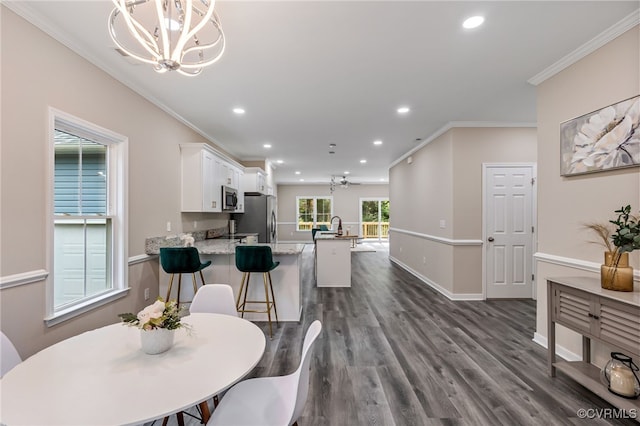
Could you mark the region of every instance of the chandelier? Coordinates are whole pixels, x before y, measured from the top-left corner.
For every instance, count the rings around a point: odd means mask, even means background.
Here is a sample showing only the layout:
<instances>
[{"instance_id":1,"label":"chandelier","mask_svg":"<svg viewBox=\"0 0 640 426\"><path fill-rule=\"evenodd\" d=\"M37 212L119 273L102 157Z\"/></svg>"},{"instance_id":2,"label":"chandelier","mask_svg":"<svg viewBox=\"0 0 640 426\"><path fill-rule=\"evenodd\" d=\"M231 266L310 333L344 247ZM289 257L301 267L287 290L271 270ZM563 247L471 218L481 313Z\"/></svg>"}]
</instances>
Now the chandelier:
<instances>
[{"instance_id":1,"label":"chandelier","mask_svg":"<svg viewBox=\"0 0 640 426\"><path fill-rule=\"evenodd\" d=\"M152 65L156 71L161 73L172 70L188 76L198 75L204 67L212 64L218 60L224 52L225 40L218 16L214 11L214 0L112 0L115 6L109 18L108 23L111 38L121 51L138 60Z\"/></svg>"}]
</instances>

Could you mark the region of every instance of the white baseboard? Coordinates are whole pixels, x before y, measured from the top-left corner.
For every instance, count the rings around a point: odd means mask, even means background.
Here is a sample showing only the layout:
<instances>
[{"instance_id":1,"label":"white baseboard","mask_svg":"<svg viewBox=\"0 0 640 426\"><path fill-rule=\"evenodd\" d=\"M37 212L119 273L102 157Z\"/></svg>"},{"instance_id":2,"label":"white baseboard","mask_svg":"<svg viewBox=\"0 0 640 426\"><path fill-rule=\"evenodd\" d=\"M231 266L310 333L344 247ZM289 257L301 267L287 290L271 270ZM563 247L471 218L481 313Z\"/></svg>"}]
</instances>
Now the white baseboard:
<instances>
[{"instance_id":1,"label":"white baseboard","mask_svg":"<svg viewBox=\"0 0 640 426\"><path fill-rule=\"evenodd\" d=\"M567 361L582 361L582 356L572 352L565 348L560 345L556 344L556 355L562 358ZM533 341L548 350L548 341L546 337L536 332L534 335Z\"/></svg>"},{"instance_id":2,"label":"white baseboard","mask_svg":"<svg viewBox=\"0 0 640 426\"><path fill-rule=\"evenodd\" d=\"M449 299L453 301L469 301L473 300L475 301L484 299L482 294L468 293L453 293L447 289L444 288L428 278L419 273L397 259L392 256L389 256L389 259L400 267L413 275L420 280Z\"/></svg>"}]
</instances>

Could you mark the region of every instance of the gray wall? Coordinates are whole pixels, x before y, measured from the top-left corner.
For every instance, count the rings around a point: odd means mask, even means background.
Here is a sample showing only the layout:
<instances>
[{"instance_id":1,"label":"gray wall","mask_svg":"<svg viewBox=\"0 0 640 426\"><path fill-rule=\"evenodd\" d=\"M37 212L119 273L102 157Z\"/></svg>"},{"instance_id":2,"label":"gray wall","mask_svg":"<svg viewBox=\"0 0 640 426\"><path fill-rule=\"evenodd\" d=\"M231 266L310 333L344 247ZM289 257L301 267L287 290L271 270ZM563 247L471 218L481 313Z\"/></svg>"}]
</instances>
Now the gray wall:
<instances>
[{"instance_id":1,"label":"gray wall","mask_svg":"<svg viewBox=\"0 0 640 426\"><path fill-rule=\"evenodd\" d=\"M412 162L402 161L390 169L390 199L393 218L390 242L390 255L397 262L449 297L455 299L482 298L482 246L480 242L482 235L482 163L534 162L536 158L536 130L532 128L476 128L452 128L411 155ZM459 240L478 240L477 245L457 245ZM445 228L439 227L442 219L445 223Z\"/></svg>"},{"instance_id":2,"label":"gray wall","mask_svg":"<svg viewBox=\"0 0 640 426\"><path fill-rule=\"evenodd\" d=\"M599 276L599 267L603 260L603 249L597 245L588 243L593 237L581 227L586 222L606 222L613 217L613 211L623 205L631 204L636 214L640 206L640 168L633 168L569 177L560 177L560 156L559 123L585 114L639 94L640 90L640 27L637 26L571 66L540 84L537 89L538 104L537 108L539 141L538 148L538 234L537 290L537 335L545 342L547 333L546 277L557 276ZM556 337L559 344L574 353L581 353L579 336L560 327L560 334ZM636 291L640 290L637 281L640 253L634 251L629 259L636 272Z\"/></svg>"}]
</instances>

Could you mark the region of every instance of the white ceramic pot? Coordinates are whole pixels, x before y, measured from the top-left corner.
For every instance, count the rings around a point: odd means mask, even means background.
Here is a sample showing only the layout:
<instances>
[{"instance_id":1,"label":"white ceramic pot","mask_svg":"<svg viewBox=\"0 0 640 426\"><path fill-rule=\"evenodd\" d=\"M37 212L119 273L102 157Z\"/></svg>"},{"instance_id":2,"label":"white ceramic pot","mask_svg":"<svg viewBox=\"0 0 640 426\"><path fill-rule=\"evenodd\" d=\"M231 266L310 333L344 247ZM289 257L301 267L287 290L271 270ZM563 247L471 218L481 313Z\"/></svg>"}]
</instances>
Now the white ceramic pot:
<instances>
[{"instance_id":1,"label":"white ceramic pot","mask_svg":"<svg viewBox=\"0 0 640 426\"><path fill-rule=\"evenodd\" d=\"M165 352L171 348L173 344L175 331L162 328L147 330L141 330L141 350L147 354L153 355Z\"/></svg>"}]
</instances>

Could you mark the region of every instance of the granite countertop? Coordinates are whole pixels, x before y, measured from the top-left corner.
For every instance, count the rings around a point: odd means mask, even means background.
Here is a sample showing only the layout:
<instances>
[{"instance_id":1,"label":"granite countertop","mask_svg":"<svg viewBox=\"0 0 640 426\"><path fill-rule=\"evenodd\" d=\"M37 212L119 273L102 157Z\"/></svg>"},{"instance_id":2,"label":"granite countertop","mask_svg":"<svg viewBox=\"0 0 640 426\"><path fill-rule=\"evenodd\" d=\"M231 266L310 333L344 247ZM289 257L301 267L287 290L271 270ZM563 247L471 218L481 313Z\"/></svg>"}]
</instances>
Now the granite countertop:
<instances>
[{"instance_id":1,"label":"granite countertop","mask_svg":"<svg viewBox=\"0 0 640 426\"><path fill-rule=\"evenodd\" d=\"M226 255L235 254L235 249L236 245L241 244L242 239L207 239L205 240L196 241L194 245L200 254L215 254ZM147 239L147 243L145 249L147 255L158 255L161 247L178 247L183 246L183 241L178 237L171 237L169 238L161 238ZM273 244L257 244L260 245L267 245L271 246L274 255L299 255L304 249L304 244L290 243L277 243Z\"/></svg>"},{"instance_id":2,"label":"granite countertop","mask_svg":"<svg viewBox=\"0 0 640 426\"><path fill-rule=\"evenodd\" d=\"M318 240L342 240L359 239L358 235L348 235L344 234L342 235L338 235L334 232L318 232L316 235L315 239Z\"/></svg>"},{"instance_id":3,"label":"granite countertop","mask_svg":"<svg viewBox=\"0 0 640 426\"><path fill-rule=\"evenodd\" d=\"M197 241L194 246L197 248L200 254L225 254L223 255L235 254L235 248L239 243L240 240L217 240L212 240ZM277 243L273 244L256 244L259 245L267 245L271 247L273 255L299 255L304 249L304 244L290 243Z\"/></svg>"},{"instance_id":4,"label":"granite countertop","mask_svg":"<svg viewBox=\"0 0 640 426\"><path fill-rule=\"evenodd\" d=\"M240 242L242 238L250 236L258 236L258 233L238 233L230 235L226 232L226 228L216 228L208 230L164 236L152 237L146 238L145 243L145 253L149 255L158 255L160 247L180 247L185 246L186 241L185 238L191 237L195 243L203 241L207 241L207 236L211 235L215 236L209 241L217 241L226 243L233 242Z\"/></svg>"}]
</instances>

